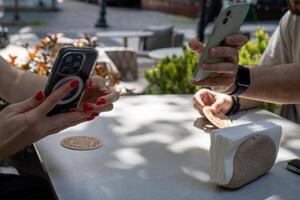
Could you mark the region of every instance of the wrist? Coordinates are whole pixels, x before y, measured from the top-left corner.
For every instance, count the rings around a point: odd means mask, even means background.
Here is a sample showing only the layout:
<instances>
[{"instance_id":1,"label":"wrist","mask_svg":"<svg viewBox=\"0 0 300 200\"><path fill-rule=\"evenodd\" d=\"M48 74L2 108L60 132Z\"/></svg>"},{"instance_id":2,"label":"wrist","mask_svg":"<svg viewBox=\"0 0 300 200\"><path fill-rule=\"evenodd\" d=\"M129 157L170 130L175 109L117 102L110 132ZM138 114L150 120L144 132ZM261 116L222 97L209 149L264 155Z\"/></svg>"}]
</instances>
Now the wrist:
<instances>
[{"instance_id":1,"label":"wrist","mask_svg":"<svg viewBox=\"0 0 300 200\"><path fill-rule=\"evenodd\" d=\"M239 65L238 67L238 71L237 71L234 83L235 87L235 89L231 92L227 94L234 96L238 96L245 92L250 86L250 72L249 68L247 68L243 66Z\"/></svg>"},{"instance_id":2,"label":"wrist","mask_svg":"<svg viewBox=\"0 0 300 200\"><path fill-rule=\"evenodd\" d=\"M230 110L225 114L230 116L231 115L237 114L235 113L239 112L240 108L240 101L239 97L233 96L231 96L232 100L232 105L230 109Z\"/></svg>"}]
</instances>

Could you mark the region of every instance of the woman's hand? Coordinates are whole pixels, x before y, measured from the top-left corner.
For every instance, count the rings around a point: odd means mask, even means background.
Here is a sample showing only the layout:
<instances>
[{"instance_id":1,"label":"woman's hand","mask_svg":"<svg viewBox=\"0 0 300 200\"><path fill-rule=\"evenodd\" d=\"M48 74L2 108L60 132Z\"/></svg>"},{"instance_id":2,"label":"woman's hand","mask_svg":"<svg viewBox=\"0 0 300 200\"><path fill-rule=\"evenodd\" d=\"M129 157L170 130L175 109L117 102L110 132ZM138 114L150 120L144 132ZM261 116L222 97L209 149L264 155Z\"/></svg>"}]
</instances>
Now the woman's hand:
<instances>
[{"instance_id":1,"label":"woman's hand","mask_svg":"<svg viewBox=\"0 0 300 200\"><path fill-rule=\"evenodd\" d=\"M87 84L81 104L80 109L86 112L90 112L92 114L91 119L92 120L94 115L94 118L100 114L98 113L110 111L113 109L113 103L119 99L119 93L115 91L111 90L109 90L105 84L105 79L102 78L98 76L94 76L87 81Z\"/></svg>"},{"instance_id":2,"label":"woman's hand","mask_svg":"<svg viewBox=\"0 0 300 200\"><path fill-rule=\"evenodd\" d=\"M233 104L233 101L231 96L224 94L219 93L206 89L200 89L193 97L193 104L195 109L202 115L203 115L203 109L205 106L209 106L211 107L213 112L217 113L220 112L224 114L228 113L231 108Z\"/></svg>"},{"instance_id":3,"label":"woman's hand","mask_svg":"<svg viewBox=\"0 0 300 200\"><path fill-rule=\"evenodd\" d=\"M74 80L62 86L46 98L42 91L38 92L35 96L16 104L12 104L8 106L0 112L0 160L13 153L51 134L56 133L69 127L74 126L82 122L89 120L91 116L91 113L78 111L60 114L53 116L47 118L47 113L52 110L61 99L73 89L78 86L78 82Z\"/></svg>"},{"instance_id":4,"label":"woman's hand","mask_svg":"<svg viewBox=\"0 0 300 200\"><path fill-rule=\"evenodd\" d=\"M246 44L249 39L245 36L240 34L236 34L225 38L225 39L221 46L212 48L208 51L211 57L220 57L225 58L225 62L215 63L205 63L201 66L204 71L214 72L219 73L219 76L209 77L203 80L197 81L192 81L192 84L197 85L208 87L213 87L219 90L218 91L230 93L235 89L235 80L238 67L239 57L239 48ZM192 40L189 44L190 48L199 54L202 54L204 47L203 43L196 40Z\"/></svg>"}]
</instances>

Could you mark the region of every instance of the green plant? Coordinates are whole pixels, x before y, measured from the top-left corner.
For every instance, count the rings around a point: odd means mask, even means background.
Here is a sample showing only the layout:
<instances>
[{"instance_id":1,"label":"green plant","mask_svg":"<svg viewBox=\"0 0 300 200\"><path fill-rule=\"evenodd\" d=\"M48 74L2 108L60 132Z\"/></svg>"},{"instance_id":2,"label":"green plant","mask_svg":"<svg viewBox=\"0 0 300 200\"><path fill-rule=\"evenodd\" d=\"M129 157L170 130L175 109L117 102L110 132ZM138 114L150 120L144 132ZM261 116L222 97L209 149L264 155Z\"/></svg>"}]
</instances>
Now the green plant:
<instances>
[{"instance_id":1,"label":"green plant","mask_svg":"<svg viewBox=\"0 0 300 200\"><path fill-rule=\"evenodd\" d=\"M264 30L260 29L256 31L256 38L255 40L251 40L245 45L241 48L239 55L239 63L242 65L247 65L249 66L257 64L260 60L261 58L263 53L267 47L269 42L269 35Z\"/></svg>"},{"instance_id":2,"label":"green plant","mask_svg":"<svg viewBox=\"0 0 300 200\"><path fill-rule=\"evenodd\" d=\"M175 56L165 58L161 62L150 69L145 71L145 76L149 83L149 85L145 91L148 94L188 94L195 93L200 87L195 87L190 85L189 81L192 77L194 69L197 65L198 59L197 55L190 50L183 46L184 55L181 57Z\"/></svg>"},{"instance_id":3,"label":"green plant","mask_svg":"<svg viewBox=\"0 0 300 200\"><path fill-rule=\"evenodd\" d=\"M256 32L256 39L250 41L245 45L241 48L239 55L239 64L250 66L248 67L254 66L259 62L261 58L263 53L267 47L269 42L269 35L262 29L258 29ZM270 103L264 103L264 104L263 108L270 111L275 113L279 113L280 111L281 105Z\"/></svg>"}]
</instances>

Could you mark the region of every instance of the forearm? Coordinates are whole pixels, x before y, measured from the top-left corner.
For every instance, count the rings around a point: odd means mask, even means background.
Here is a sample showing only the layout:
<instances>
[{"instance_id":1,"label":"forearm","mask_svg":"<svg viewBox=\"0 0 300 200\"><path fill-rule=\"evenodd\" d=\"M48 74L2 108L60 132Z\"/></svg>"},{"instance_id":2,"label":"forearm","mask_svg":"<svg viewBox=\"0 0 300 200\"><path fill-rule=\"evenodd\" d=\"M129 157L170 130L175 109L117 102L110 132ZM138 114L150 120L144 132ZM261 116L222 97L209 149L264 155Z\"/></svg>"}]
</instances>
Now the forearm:
<instances>
[{"instance_id":1,"label":"forearm","mask_svg":"<svg viewBox=\"0 0 300 200\"><path fill-rule=\"evenodd\" d=\"M246 98L261 101L283 104L300 104L300 66L299 62L294 64L288 64L280 65L272 67L261 67L251 68L250 71L251 84L249 88L242 96Z\"/></svg>"},{"instance_id":2,"label":"forearm","mask_svg":"<svg viewBox=\"0 0 300 200\"><path fill-rule=\"evenodd\" d=\"M263 104L263 102L258 101L250 99L242 98L240 98L240 109L239 109L240 111L249 109L261 107Z\"/></svg>"},{"instance_id":3,"label":"forearm","mask_svg":"<svg viewBox=\"0 0 300 200\"><path fill-rule=\"evenodd\" d=\"M31 96L32 96L38 91L43 89L46 83L47 79L46 77L31 73L22 71L22 70L16 68L11 66L7 61L2 58L0 58L0 96L4 99L10 103L16 103L24 100Z\"/></svg>"}]
</instances>

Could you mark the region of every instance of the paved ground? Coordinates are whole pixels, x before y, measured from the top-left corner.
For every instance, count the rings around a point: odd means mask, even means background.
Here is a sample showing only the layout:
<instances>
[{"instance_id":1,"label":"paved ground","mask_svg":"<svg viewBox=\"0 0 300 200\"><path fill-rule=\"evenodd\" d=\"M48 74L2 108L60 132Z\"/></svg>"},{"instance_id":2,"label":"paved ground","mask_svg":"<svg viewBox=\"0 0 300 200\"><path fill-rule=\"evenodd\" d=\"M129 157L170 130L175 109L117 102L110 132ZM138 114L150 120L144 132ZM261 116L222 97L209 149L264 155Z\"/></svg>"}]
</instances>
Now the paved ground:
<instances>
[{"instance_id":1,"label":"paved ground","mask_svg":"<svg viewBox=\"0 0 300 200\"><path fill-rule=\"evenodd\" d=\"M99 16L99 5L85 3L75 0L65 0L59 5L61 11L56 12L46 11L40 12L36 11L26 12L22 12L21 15L22 23L29 24L32 29L35 33L41 34L57 32L63 32L71 35L75 35L86 32L93 33L100 31L100 29L94 28L94 26ZM193 36L196 25L195 20L180 16L172 15L154 11L146 11L138 9L109 7L107 11L107 20L110 26L109 30L141 30L152 25L173 25L178 30L186 32L191 37ZM1 21L12 22L13 20L13 14L9 11ZM19 26L10 29L15 32L21 27Z\"/></svg>"},{"instance_id":2,"label":"paved ground","mask_svg":"<svg viewBox=\"0 0 300 200\"><path fill-rule=\"evenodd\" d=\"M68 37L77 38L84 33L90 33L94 34L100 31L115 30L142 30L149 26L172 25L178 31L185 33L186 41L187 41L195 37L196 21L190 18L153 11L147 11L134 8L123 8L109 7L107 11L107 20L110 27L107 30L96 28L94 26L99 16L99 5L86 3L76 0L64 0L59 6L61 10L56 12L46 11L27 11L21 12L21 22L17 23L13 23L13 12L6 12L4 17L0 21L10 25L9 28L11 35L11 43L21 44L27 42L34 44L38 41L38 39L50 33L63 33ZM140 71L139 69L140 76L139 81L126 84L131 88L136 88L136 91L141 92L147 83L144 79L144 69L146 69L153 66L154 62L148 59L139 59ZM102 46L122 46L122 40L118 39L101 39ZM137 49L138 45L138 39L129 39L129 46Z\"/></svg>"}]
</instances>

